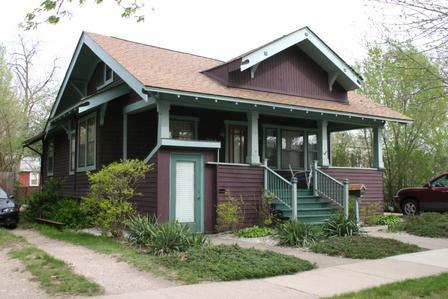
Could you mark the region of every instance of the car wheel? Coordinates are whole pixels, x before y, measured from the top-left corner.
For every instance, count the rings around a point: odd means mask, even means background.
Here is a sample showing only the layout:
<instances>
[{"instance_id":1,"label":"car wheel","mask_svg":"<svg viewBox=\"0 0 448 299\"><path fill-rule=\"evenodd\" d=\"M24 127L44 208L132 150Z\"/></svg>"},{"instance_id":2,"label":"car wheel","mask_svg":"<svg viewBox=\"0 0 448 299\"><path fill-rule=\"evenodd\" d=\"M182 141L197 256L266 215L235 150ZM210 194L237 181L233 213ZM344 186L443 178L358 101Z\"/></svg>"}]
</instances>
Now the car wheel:
<instances>
[{"instance_id":1,"label":"car wheel","mask_svg":"<svg viewBox=\"0 0 448 299\"><path fill-rule=\"evenodd\" d=\"M402 206L403 214L408 215L414 215L418 214L418 205L416 200L412 199L405 199Z\"/></svg>"}]
</instances>

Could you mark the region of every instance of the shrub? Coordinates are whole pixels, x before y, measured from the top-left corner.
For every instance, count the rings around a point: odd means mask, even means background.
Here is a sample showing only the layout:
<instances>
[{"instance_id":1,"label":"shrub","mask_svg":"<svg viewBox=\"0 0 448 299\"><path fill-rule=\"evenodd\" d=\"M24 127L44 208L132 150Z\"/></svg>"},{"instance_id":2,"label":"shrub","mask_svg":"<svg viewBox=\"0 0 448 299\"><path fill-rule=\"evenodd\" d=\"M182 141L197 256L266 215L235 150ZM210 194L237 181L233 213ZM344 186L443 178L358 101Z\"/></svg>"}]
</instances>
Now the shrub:
<instances>
[{"instance_id":1,"label":"shrub","mask_svg":"<svg viewBox=\"0 0 448 299\"><path fill-rule=\"evenodd\" d=\"M322 253L334 256L341 256L350 258L373 259L402 254L416 252L421 250L418 246L401 242L397 240L364 236L348 236L344 237L336 237L323 240L321 242L317 243L311 247L312 252Z\"/></svg>"},{"instance_id":2,"label":"shrub","mask_svg":"<svg viewBox=\"0 0 448 299\"><path fill-rule=\"evenodd\" d=\"M266 190L265 190L259 204L258 214L260 219L260 225L267 226L268 226L272 225L274 221L275 216L274 218L273 212L271 206L275 197L273 193Z\"/></svg>"},{"instance_id":3,"label":"shrub","mask_svg":"<svg viewBox=\"0 0 448 299\"><path fill-rule=\"evenodd\" d=\"M279 245L284 246L295 246L306 247L311 245L315 243L319 239L321 235L320 231L320 227L304 223L298 220L293 220L291 219L278 226L278 233Z\"/></svg>"},{"instance_id":4,"label":"shrub","mask_svg":"<svg viewBox=\"0 0 448 299\"><path fill-rule=\"evenodd\" d=\"M135 196L141 195L136 192L139 183L145 178L145 174L154 168L154 164L148 164L139 160L125 160L127 161L114 162L104 167L99 171L95 173L87 172L90 185L90 190L89 195L83 198L85 210L88 214L91 222L101 229L103 235L109 233L116 237L121 237L125 222L134 212L133 204L129 201Z\"/></svg>"},{"instance_id":5,"label":"shrub","mask_svg":"<svg viewBox=\"0 0 448 299\"><path fill-rule=\"evenodd\" d=\"M241 226L244 220L244 212L242 199L238 200L232 196L228 190L225 193L225 200L217 204L217 227L218 231L232 230L232 232L236 232Z\"/></svg>"},{"instance_id":6,"label":"shrub","mask_svg":"<svg viewBox=\"0 0 448 299\"><path fill-rule=\"evenodd\" d=\"M374 215L378 215L378 212L381 211L381 204L379 203L371 203L366 206L362 208L360 208L360 216L362 219L366 219Z\"/></svg>"},{"instance_id":7,"label":"shrub","mask_svg":"<svg viewBox=\"0 0 448 299\"><path fill-rule=\"evenodd\" d=\"M406 232L420 236L433 237L441 237L448 238L448 214L434 213L424 213L419 215L406 217L404 224L404 229Z\"/></svg>"},{"instance_id":8,"label":"shrub","mask_svg":"<svg viewBox=\"0 0 448 299\"><path fill-rule=\"evenodd\" d=\"M78 200L71 198L63 198L57 201L49 212L48 218L52 220L64 223L66 227L76 229L87 227L88 223L84 211L81 206Z\"/></svg>"},{"instance_id":9,"label":"shrub","mask_svg":"<svg viewBox=\"0 0 448 299\"><path fill-rule=\"evenodd\" d=\"M245 228L238 231L237 235L240 237L249 238L253 238L269 236L274 234L274 230L271 228L255 226Z\"/></svg>"},{"instance_id":10,"label":"shrub","mask_svg":"<svg viewBox=\"0 0 448 299\"><path fill-rule=\"evenodd\" d=\"M388 225L388 231L391 232L399 232L404 230L404 223L398 222L400 223L393 223Z\"/></svg>"},{"instance_id":11,"label":"shrub","mask_svg":"<svg viewBox=\"0 0 448 299\"><path fill-rule=\"evenodd\" d=\"M158 223L156 219L152 219L146 216L133 216L127 223L128 238L131 244L145 247L151 253L157 255L165 255L177 252L184 252L189 249L195 247L206 247L211 243L206 235L193 233L189 226L187 225L176 222Z\"/></svg>"},{"instance_id":12,"label":"shrub","mask_svg":"<svg viewBox=\"0 0 448 299\"><path fill-rule=\"evenodd\" d=\"M333 215L323 224L323 232L326 237L343 236L352 236L360 234L360 229L356 221L352 219L345 219L344 215L340 213Z\"/></svg>"},{"instance_id":13,"label":"shrub","mask_svg":"<svg viewBox=\"0 0 448 299\"><path fill-rule=\"evenodd\" d=\"M395 215L381 215L378 214L374 215L370 215L370 216L366 218L365 223L371 225L386 225L386 226L399 224L401 222L401 218L399 216Z\"/></svg>"}]
</instances>

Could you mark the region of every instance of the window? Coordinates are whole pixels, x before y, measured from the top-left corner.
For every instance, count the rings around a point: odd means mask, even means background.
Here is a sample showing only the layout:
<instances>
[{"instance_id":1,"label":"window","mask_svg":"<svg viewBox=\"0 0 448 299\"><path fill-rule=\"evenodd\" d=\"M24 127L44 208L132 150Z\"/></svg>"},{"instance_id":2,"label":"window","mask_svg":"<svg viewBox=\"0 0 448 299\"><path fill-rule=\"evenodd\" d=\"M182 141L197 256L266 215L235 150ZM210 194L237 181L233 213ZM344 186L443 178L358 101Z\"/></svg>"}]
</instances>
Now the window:
<instances>
[{"instance_id":1,"label":"window","mask_svg":"<svg viewBox=\"0 0 448 299\"><path fill-rule=\"evenodd\" d=\"M91 115L78 121L78 169L79 171L95 169L96 143L96 119L95 115Z\"/></svg>"},{"instance_id":2,"label":"window","mask_svg":"<svg viewBox=\"0 0 448 299\"><path fill-rule=\"evenodd\" d=\"M317 135L315 134L308 134L308 145L307 143L308 149L307 153L308 159L308 168L306 169L311 169L311 167L313 164L316 159L317 161Z\"/></svg>"},{"instance_id":3,"label":"window","mask_svg":"<svg viewBox=\"0 0 448 299\"><path fill-rule=\"evenodd\" d=\"M30 172L29 181L29 186L39 186L39 173L37 172Z\"/></svg>"},{"instance_id":4,"label":"window","mask_svg":"<svg viewBox=\"0 0 448 299\"><path fill-rule=\"evenodd\" d=\"M447 176L443 176L437 179L432 182L432 187L439 187L444 188L448 187L448 178Z\"/></svg>"},{"instance_id":5,"label":"window","mask_svg":"<svg viewBox=\"0 0 448 299\"><path fill-rule=\"evenodd\" d=\"M247 127L240 125L228 125L228 140L229 144L228 147L229 151L228 162L233 163L245 163L246 159L247 151L247 147L246 143L247 137Z\"/></svg>"},{"instance_id":6,"label":"window","mask_svg":"<svg viewBox=\"0 0 448 299\"><path fill-rule=\"evenodd\" d=\"M174 139L189 140L193 140L197 138L196 133L196 121L194 120L178 119L170 119L170 138Z\"/></svg>"},{"instance_id":7,"label":"window","mask_svg":"<svg viewBox=\"0 0 448 299\"><path fill-rule=\"evenodd\" d=\"M266 138L265 145L265 158L268 159L268 166L271 167L277 168L278 153L277 140L277 136L278 130L273 128L266 128L265 133Z\"/></svg>"},{"instance_id":8,"label":"window","mask_svg":"<svg viewBox=\"0 0 448 299\"><path fill-rule=\"evenodd\" d=\"M290 167L293 169L304 169L304 136L303 132L288 130L282 130L281 151L281 169L289 169Z\"/></svg>"},{"instance_id":9,"label":"window","mask_svg":"<svg viewBox=\"0 0 448 299\"><path fill-rule=\"evenodd\" d=\"M104 64L104 82L103 86L108 84L112 82L113 80L113 72L111 68L108 65Z\"/></svg>"},{"instance_id":10,"label":"window","mask_svg":"<svg viewBox=\"0 0 448 299\"><path fill-rule=\"evenodd\" d=\"M69 134L69 174L73 174L76 168L76 130L71 130Z\"/></svg>"},{"instance_id":11,"label":"window","mask_svg":"<svg viewBox=\"0 0 448 299\"><path fill-rule=\"evenodd\" d=\"M48 142L47 149L47 176L49 176L53 175L54 171L54 141L52 140Z\"/></svg>"}]
</instances>

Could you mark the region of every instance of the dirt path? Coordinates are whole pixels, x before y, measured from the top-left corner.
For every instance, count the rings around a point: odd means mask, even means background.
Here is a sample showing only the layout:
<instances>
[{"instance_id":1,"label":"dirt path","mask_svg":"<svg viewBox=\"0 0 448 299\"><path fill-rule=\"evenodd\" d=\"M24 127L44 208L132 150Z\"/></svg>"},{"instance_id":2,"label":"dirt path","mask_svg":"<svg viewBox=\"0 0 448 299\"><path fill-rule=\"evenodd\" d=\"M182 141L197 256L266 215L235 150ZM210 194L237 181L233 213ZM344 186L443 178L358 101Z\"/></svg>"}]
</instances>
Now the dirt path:
<instances>
[{"instance_id":1,"label":"dirt path","mask_svg":"<svg viewBox=\"0 0 448 299\"><path fill-rule=\"evenodd\" d=\"M24 271L24 266L18 260L10 258L7 253L12 249L9 248L0 250L0 259L1 263L0 268L0 298L16 299L33 298L33 299L50 298L39 286L37 282L33 281L32 275L28 272Z\"/></svg>"},{"instance_id":2,"label":"dirt path","mask_svg":"<svg viewBox=\"0 0 448 299\"><path fill-rule=\"evenodd\" d=\"M438 249L448 248L448 238L436 238L422 237L409 234L405 232L399 232L395 233L387 232L387 226L373 226L371 227L366 227L362 228L367 232L367 234L371 236L385 238L394 239L402 242L416 245L422 248L433 250Z\"/></svg>"},{"instance_id":3,"label":"dirt path","mask_svg":"<svg viewBox=\"0 0 448 299\"><path fill-rule=\"evenodd\" d=\"M212 235L211 237L213 244L224 244L226 245L237 244L242 247L247 248L253 248L261 250L270 250L279 253L287 255L291 255L311 262L316 264L318 268L323 268L355 263L362 260L357 259L353 259L340 257L330 256L327 255L314 253L305 249L300 248L282 247L264 243L260 243L250 242L234 237L227 235Z\"/></svg>"},{"instance_id":4,"label":"dirt path","mask_svg":"<svg viewBox=\"0 0 448 299\"><path fill-rule=\"evenodd\" d=\"M72 266L75 272L85 276L91 279L102 286L105 291L105 295L120 294L131 292L149 290L169 287L175 285L174 283L155 276L149 273L140 271L125 262L119 262L110 256L98 253L84 247L48 238L35 231L31 230L16 229L12 232L16 235L24 237L29 243L34 245L56 258L64 261Z\"/></svg>"}]
</instances>

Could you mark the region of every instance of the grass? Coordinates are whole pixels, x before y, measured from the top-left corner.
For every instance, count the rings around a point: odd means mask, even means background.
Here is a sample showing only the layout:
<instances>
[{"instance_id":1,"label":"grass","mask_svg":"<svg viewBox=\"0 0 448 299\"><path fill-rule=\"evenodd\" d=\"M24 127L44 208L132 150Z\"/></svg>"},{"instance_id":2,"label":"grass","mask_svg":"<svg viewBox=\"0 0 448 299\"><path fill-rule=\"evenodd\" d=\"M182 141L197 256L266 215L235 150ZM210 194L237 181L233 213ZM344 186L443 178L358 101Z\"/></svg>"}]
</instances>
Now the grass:
<instances>
[{"instance_id":1,"label":"grass","mask_svg":"<svg viewBox=\"0 0 448 299\"><path fill-rule=\"evenodd\" d=\"M27 243L25 239L14 235L0 228L0 246L5 248L8 247L12 248L8 254L13 258L20 260L24 265L26 270L30 272L42 288L50 294L57 295L63 294L76 295L86 295L88 296L101 294L104 290L99 285L89 280L85 277L74 273L70 267L62 261L52 257L45 252Z\"/></svg>"},{"instance_id":2,"label":"grass","mask_svg":"<svg viewBox=\"0 0 448 299\"><path fill-rule=\"evenodd\" d=\"M347 236L345 237L335 237L326 239L312 246L311 245L311 250L316 253L321 253L333 256L339 256L351 258L368 259L376 259L396 255L415 252L422 250L418 246L401 242L396 240L372 237L368 236Z\"/></svg>"},{"instance_id":3,"label":"grass","mask_svg":"<svg viewBox=\"0 0 448 299\"><path fill-rule=\"evenodd\" d=\"M441 213L425 213L415 216L406 217L404 222L403 229L408 233L420 236L436 238L448 238L448 213L443 214Z\"/></svg>"},{"instance_id":4,"label":"grass","mask_svg":"<svg viewBox=\"0 0 448 299\"><path fill-rule=\"evenodd\" d=\"M170 269L177 271L180 278L184 281L191 283L208 280L217 280L224 281L267 277L284 274L289 274L312 269L314 266L309 262L290 256L280 254L270 251L262 251L251 248L250 249L242 248L236 245L229 246L225 245L218 245L203 249L192 249L184 253L160 257L160 263Z\"/></svg>"},{"instance_id":5,"label":"grass","mask_svg":"<svg viewBox=\"0 0 448 299\"><path fill-rule=\"evenodd\" d=\"M350 293L332 297L334 299L389 299L387 298L393 299L398 298L402 299L425 298L448 298L448 273L444 273L439 275L416 279L402 281L364 290L362 291Z\"/></svg>"},{"instance_id":6,"label":"grass","mask_svg":"<svg viewBox=\"0 0 448 299\"><path fill-rule=\"evenodd\" d=\"M220 280L236 280L250 278L266 277L283 274L287 274L312 269L313 265L306 261L290 256L279 254L269 251L263 251L252 249L245 249L233 246L213 246L207 249L192 249L187 252L162 256L155 256L138 250L128 245L109 238L95 236L70 230L59 231L52 228L38 225L33 227L48 237L86 247L98 252L113 255L119 260L124 261L141 270L150 272L164 276L169 279L179 280L188 283L196 283L201 281Z\"/></svg>"}]
</instances>

